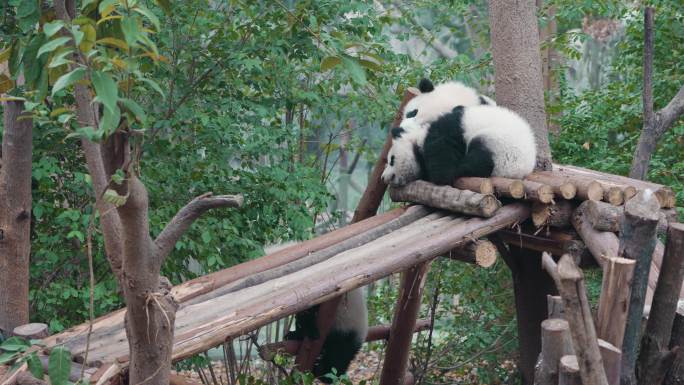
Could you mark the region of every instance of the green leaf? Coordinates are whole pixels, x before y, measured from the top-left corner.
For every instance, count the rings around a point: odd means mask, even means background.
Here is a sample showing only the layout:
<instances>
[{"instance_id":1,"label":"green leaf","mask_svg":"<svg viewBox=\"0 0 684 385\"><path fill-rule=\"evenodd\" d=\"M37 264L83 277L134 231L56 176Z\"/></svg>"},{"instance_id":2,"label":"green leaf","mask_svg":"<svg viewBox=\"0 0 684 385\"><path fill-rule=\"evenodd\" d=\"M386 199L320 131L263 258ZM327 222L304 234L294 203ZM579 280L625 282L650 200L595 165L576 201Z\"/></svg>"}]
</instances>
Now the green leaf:
<instances>
[{"instance_id":1,"label":"green leaf","mask_svg":"<svg viewBox=\"0 0 684 385\"><path fill-rule=\"evenodd\" d=\"M51 37L56 33L64 26L64 22L61 20L55 20L55 21L47 23L43 25L43 30L46 36L46 37L50 38Z\"/></svg>"},{"instance_id":2,"label":"green leaf","mask_svg":"<svg viewBox=\"0 0 684 385\"><path fill-rule=\"evenodd\" d=\"M81 26L79 25L73 25L71 29L70 30L72 34L74 39L75 45L80 45L82 40L83 40L84 35L85 35L83 31L81 31Z\"/></svg>"},{"instance_id":3,"label":"green leaf","mask_svg":"<svg viewBox=\"0 0 684 385\"><path fill-rule=\"evenodd\" d=\"M143 108L139 104L132 100L127 98L120 98L119 101L123 104L124 108L132 114L138 122L140 122L144 127L147 118Z\"/></svg>"},{"instance_id":4,"label":"green leaf","mask_svg":"<svg viewBox=\"0 0 684 385\"><path fill-rule=\"evenodd\" d=\"M125 175L122 169L117 169L114 174L112 174L111 178L113 182L117 184L117 185L121 185L125 178Z\"/></svg>"},{"instance_id":5,"label":"green leaf","mask_svg":"<svg viewBox=\"0 0 684 385\"><path fill-rule=\"evenodd\" d=\"M30 347L30 343L23 338L15 337L11 337L6 340L0 345L0 349L11 352L23 351Z\"/></svg>"},{"instance_id":6,"label":"green leaf","mask_svg":"<svg viewBox=\"0 0 684 385\"><path fill-rule=\"evenodd\" d=\"M381 67L380 65L373 61L362 59L358 59L358 61L361 66L366 68L372 71L379 72L380 72L382 68Z\"/></svg>"},{"instance_id":7,"label":"green leaf","mask_svg":"<svg viewBox=\"0 0 684 385\"><path fill-rule=\"evenodd\" d=\"M23 55L22 60L25 80L25 84L31 89L33 89L37 80L40 78L40 74L43 70L43 66L39 57L38 53L45 40L44 34L36 34L29 42Z\"/></svg>"},{"instance_id":8,"label":"green leaf","mask_svg":"<svg viewBox=\"0 0 684 385\"><path fill-rule=\"evenodd\" d=\"M119 48L123 50L128 50L128 45L122 40L110 37L106 37L96 41L96 43L101 44L103 44L113 46Z\"/></svg>"},{"instance_id":9,"label":"green leaf","mask_svg":"<svg viewBox=\"0 0 684 385\"><path fill-rule=\"evenodd\" d=\"M95 44L96 38L96 29L90 24L85 24L81 26L81 30L84 34L84 38L80 44L79 43L79 48L82 52L87 53L92 49Z\"/></svg>"},{"instance_id":10,"label":"green leaf","mask_svg":"<svg viewBox=\"0 0 684 385\"><path fill-rule=\"evenodd\" d=\"M14 87L14 84L12 80L4 74L0 74L0 93L6 93Z\"/></svg>"},{"instance_id":11,"label":"green leaf","mask_svg":"<svg viewBox=\"0 0 684 385\"><path fill-rule=\"evenodd\" d=\"M342 61L345 67L351 76L354 81L360 85L364 85L367 81L365 72L363 68L356 60L347 57L343 57Z\"/></svg>"},{"instance_id":12,"label":"green leaf","mask_svg":"<svg viewBox=\"0 0 684 385\"><path fill-rule=\"evenodd\" d=\"M24 32L28 32L35 29L36 22L38 23L40 16L40 9L39 2L35 0L22 0L17 6L16 15L18 19L18 24L20 29Z\"/></svg>"},{"instance_id":13,"label":"green leaf","mask_svg":"<svg viewBox=\"0 0 684 385\"><path fill-rule=\"evenodd\" d=\"M71 133L66 136L67 139L74 138L85 138L93 142L99 142L102 138L102 131L96 130L90 126L84 126L86 127L76 128L75 132Z\"/></svg>"},{"instance_id":14,"label":"green leaf","mask_svg":"<svg viewBox=\"0 0 684 385\"><path fill-rule=\"evenodd\" d=\"M100 3L98 7L98 11L101 17L103 18L108 16L115 9L118 2L118 0L105 0L101 2Z\"/></svg>"},{"instance_id":15,"label":"green leaf","mask_svg":"<svg viewBox=\"0 0 684 385\"><path fill-rule=\"evenodd\" d=\"M128 46L131 47L136 43L140 36L140 32L138 18L134 16L124 17L121 21L121 28Z\"/></svg>"},{"instance_id":16,"label":"green leaf","mask_svg":"<svg viewBox=\"0 0 684 385\"><path fill-rule=\"evenodd\" d=\"M51 385L67 385L68 378L70 373L71 361L71 354L69 350L62 346L56 346L50 353L48 367L48 373Z\"/></svg>"},{"instance_id":17,"label":"green leaf","mask_svg":"<svg viewBox=\"0 0 684 385\"><path fill-rule=\"evenodd\" d=\"M72 60L67 59L67 55L69 55L73 53L73 49L67 49L53 56L48 66L49 68L53 68L66 64L72 63Z\"/></svg>"},{"instance_id":18,"label":"green leaf","mask_svg":"<svg viewBox=\"0 0 684 385\"><path fill-rule=\"evenodd\" d=\"M57 80L53 86L52 91L52 97L58 92L63 89L84 78L86 72L84 67L80 67L73 70L72 71L61 76Z\"/></svg>"},{"instance_id":19,"label":"green leaf","mask_svg":"<svg viewBox=\"0 0 684 385\"><path fill-rule=\"evenodd\" d=\"M342 62L341 58L337 56L329 56L324 58L321 62L321 72L325 72L333 68Z\"/></svg>"},{"instance_id":20,"label":"green leaf","mask_svg":"<svg viewBox=\"0 0 684 385\"><path fill-rule=\"evenodd\" d=\"M161 95L163 99L165 99L165 95L160 86L155 82L153 80L142 77L141 77L137 79L144 82L147 84Z\"/></svg>"},{"instance_id":21,"label":"green leaf","mask_svg":"<svg viewBox=\"0 0 684 385\"><path fill-rule=\"evenodd\" d=\"M100 121L99 130L105 137L113 133L117 128L121 118L120 111L119 107L115 105L114 109L105 108L103 111L102 117Z\"/></svg>"},{"instance_id":22,"label":"green leaf","mask_svg":"<svg viewBox=\"0 0 684 385\"><path fill-rule=\"evenodd\" d=\"M31 352L33 353L29 354L26 361L30 372L32 373L34 377L38 379L42 379L44 375L44 370L40 359L35 352Z\"/></svg>"},{"instance_id":23,"label":"green leaf","mask_svg":"<svg viewBox=\"0 0 684 385\"><path fill-rule=\"evenodd\" d=\"M14 352L8 352L0 354L0 365L8 363L12 361L18 357L20 353Z\"/></svg>"},{"instance_id":24,"label":"green leaf","mask_svg":"<svg viewBox=\"0 0 684 385\"><path fill-rule=\"evenodd\" d=\"M118 108L116 104L118 99L118 88L116 83L108 73L97 71L91 72L91 78L98 100L108 109L112 112Z\"/></svg>"},{"instance_id":25,"label":"green leaf","mask_svg":"<svg viewBox=\"0 0 684 385\"><path fill-rule=\"evenodd\" d=\"M133 9L135 11L146 17L153 25L158 32L160 29L160 24L159 20L155 14L153 12L141 5L139 5Z\"/></svg>"},{"instance_id":26,"label":"green leaf","mask_svg":"<svg viewBox=\"0 0 684 385\"><path fill-rule=\"evenodd\" d=\"M40 47L40 48L37 53L36 57L40 57L42 54L54 51L54 50L63 45L71 39L70 37L60 37L49 41Z\"/></svg>"}]
</instances>

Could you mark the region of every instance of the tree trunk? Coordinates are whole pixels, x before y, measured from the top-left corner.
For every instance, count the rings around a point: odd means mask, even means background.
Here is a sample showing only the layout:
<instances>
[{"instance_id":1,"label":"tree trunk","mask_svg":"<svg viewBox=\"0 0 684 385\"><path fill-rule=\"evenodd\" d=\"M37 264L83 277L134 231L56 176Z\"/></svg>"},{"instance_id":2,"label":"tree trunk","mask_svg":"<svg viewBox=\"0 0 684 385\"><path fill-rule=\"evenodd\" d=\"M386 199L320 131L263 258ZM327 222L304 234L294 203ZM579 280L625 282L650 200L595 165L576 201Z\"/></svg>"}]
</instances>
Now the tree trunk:
<instances>
[{"instance_id":1,"label":"tree trunk","mask_svg":"<svg viewBox=\"0 0 684 385\"><path fill-rule=\"evenodd\" d=\"M29 323L29 265L30 243L31 192L32 152L32 120L29 115L23 114L24 104L20 101L10 101L4 104L4 128L2 144L2 167L0 171L0 331L11 332L15 327Z\"/></svg>"},{"instance_id":2,"label":"tree trunk","mask_svg":"<svg viewBox=\"0 0 684 385\"><path fill-rule=\"evenodd\" d=\"M497 104L509 108L518 113L528 121L534 130L537 143L537 159L536 170L551 170L552 166L544 101L538 26L534 0L489 0L489 15L493 58L495 67L495 84Z\"/></svg>"}]
</instances>

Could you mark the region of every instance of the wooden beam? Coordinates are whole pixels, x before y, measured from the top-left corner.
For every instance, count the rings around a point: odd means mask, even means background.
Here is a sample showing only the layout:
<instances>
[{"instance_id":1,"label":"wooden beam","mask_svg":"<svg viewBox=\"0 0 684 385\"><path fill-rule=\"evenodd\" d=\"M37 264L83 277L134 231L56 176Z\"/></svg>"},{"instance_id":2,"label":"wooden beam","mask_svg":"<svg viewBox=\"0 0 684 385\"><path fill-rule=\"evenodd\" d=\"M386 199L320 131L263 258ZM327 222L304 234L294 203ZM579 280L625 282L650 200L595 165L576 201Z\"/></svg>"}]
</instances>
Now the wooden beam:
<instances>
[{"instance_id":1,"label":"wooden beam","mask_svg":"<svg viewBox=\"0 0 684 385\"><path fill-rule=\"evenodd\" d=\"M622 346L628 311L631 283L636 261L630 259L615 257L608 257L604 265L602 284L597 317L597 333L598 337L615 346Z\"/></svg>"},{"instance_id":2,"label":"wooden beam","mask_svg":"<svg viewBox=\"0 0 684 385\"><path fill-rule=\"evenodd\" d=\"M492 195L485 195L473 192L469 190L461 190L448 186L439 186L421 180L417 180L404 186L390 188L390 196L394 202L411 202L423 204L432 207L448 210L453 212L484 217L491 217L501 207L501 203Z\"/></svg>"},{"instance_id":3,"label":"wooden beam","mask_svg":"<svg viewBox=\"0 0 684 385\"><path fill-rule=\"evenodd\" d=\"M386 349L384 362L379 385L402 385L408 366L408 362L412 337L420 307L424 287L430 263L426 262L409 269L403 273L402 282L390 332L390 337Z\"/></svg>"},{"instance_id":4,"label":"wooden beam","mask_svg":"<svg viewBox=\"0 0 684 385\"><path fill-rule=\"evenodd\" d=\"M484 239L469 243L465 246L450 251L446 256L451 259L475 264L481 267L488 268L495 264L497 257L497 250L495 245L488 240Z\"/></svg>"}]
</instances>

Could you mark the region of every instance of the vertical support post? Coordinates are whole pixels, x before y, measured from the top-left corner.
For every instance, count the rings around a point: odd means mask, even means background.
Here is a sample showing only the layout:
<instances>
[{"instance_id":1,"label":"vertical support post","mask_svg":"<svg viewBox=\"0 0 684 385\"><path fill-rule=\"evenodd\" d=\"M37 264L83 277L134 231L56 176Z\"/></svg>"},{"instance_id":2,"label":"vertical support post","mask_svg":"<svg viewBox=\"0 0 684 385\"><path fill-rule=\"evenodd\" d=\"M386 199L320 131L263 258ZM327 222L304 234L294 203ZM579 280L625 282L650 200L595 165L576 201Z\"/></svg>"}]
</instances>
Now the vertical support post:
<instances>
[{"instance_id":1,"label":"vertical support post","mask_svg":"<svg viewBox=\"0 0 684 385\"><path fill-rule=\"evenodd\" d=\"M380 178L387 162L387 155L392 144L391 128L399 124L402 119L404 106L414 97L420 93L417 89L410 87L405 92L399 108L394 118L380 156L375 165L366 190L361 198L353 216L352 223L358 222L376 215L379 206L387 188ZM300 371L310 371L313 367L315 360L319 355L326 338L332 327L335 316L341 297L336 297L322 304L319 310L317 322L320 337L316 340L304 339L300 345L295 362Z\"/></svg>"},{"instance_id":2,"label":"vertical support post","mask_svg":"<svg viewBox=\"0 0 684 385\"><path fill-rule=\"evenodd\" d=\"M547 294L556 295L557 291L553 280L543 271L541 261L541 253L524 249L509 245L510 249L509 267L512 273L514 288L520 356L518 367L521 373L524 384L533 384L536 361L541 351L541 324L547 317L548 308L547 299Z\"/></svg>"},{"instance_id":3,"label":"vertical support post","mask_svg":"<svg viewBox=\"0 0 684 385\"><path fill-rule=\"evenodd\" d=\"M415 266L402 273L402 281L398 300L396 305L392 324L390 330L390 335L386 350L384 362L380 381L380 385L402 385L408 366L408 360L413 332L420 308L423 290L430 262L426 262Z\"/></svg>"}]
</instances>

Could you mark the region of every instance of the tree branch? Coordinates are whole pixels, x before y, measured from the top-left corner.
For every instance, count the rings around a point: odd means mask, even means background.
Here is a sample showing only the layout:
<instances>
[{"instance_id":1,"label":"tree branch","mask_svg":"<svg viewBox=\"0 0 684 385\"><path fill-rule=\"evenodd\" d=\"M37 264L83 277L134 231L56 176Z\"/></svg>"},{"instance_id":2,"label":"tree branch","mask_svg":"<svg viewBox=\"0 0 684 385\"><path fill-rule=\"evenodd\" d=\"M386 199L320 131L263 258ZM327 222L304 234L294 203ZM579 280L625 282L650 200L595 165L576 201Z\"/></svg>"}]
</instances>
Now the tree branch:
<instances>
[{"instance_id":1,"label":"tree branch","mask_svg":"<svg viewBox=\"0 0 684 385\"><path fill-rule=\"evenodd\" d=\"M211 209L217 208L228 207L234 208L241 207L243 203L243 199L242 195L224 195L214 196L209 192L195 198L182 208L166 226L154 242L158 248L157 254L161 258L165 258L170 252L178 240L187 230L193 222L205 212Z\"/></svg>"},{"instance_id":2,"label":"tree branch","mask_svg":"<svg viewBox=\"0 0 684 385\"><path fill-rule=\"evenodd\" d=\"M667 106L657 112L656 117L655 126L656 135L658 138L664 134L684 113L684 85L682 87L667 105Z\"/></svg>"}]
</instances>

